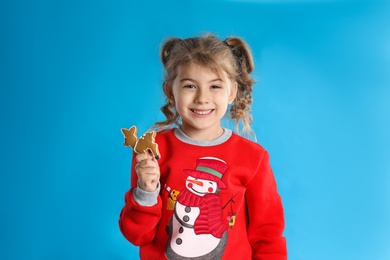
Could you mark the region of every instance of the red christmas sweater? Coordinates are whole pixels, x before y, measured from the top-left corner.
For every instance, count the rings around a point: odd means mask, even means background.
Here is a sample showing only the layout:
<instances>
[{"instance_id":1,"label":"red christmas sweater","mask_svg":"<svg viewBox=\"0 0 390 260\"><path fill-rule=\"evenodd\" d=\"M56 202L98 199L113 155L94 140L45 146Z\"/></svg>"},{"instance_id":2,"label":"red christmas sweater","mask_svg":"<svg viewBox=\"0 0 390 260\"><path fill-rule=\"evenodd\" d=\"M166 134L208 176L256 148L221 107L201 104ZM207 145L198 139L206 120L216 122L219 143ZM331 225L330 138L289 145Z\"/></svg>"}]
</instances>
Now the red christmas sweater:
<instances>
[{"instance_id":1,"label":"red christmas sweater","mask_svg":"<svg viewBox=\"0 0 390 260\"><path fill-rule=\"evenodd\" d=\"M140 196L152 194L141 190L137 186L137 176L134 169L135 163L133 158L131 188L125 195L125 204L120 215L119 224L122 233L132 244L140 246L140 259L147 259L258 259L281 260L287 259L286 242L283 236L284 224L284 216L282 204L271 168L267 151L259 145L225 129L224 138L210 142L190 142L178 128L157 133L156 140L162 158L158 161L160 168L160 189L156 192L154 200L143 205L139 201Z\"/></svg>"}]
</instances>

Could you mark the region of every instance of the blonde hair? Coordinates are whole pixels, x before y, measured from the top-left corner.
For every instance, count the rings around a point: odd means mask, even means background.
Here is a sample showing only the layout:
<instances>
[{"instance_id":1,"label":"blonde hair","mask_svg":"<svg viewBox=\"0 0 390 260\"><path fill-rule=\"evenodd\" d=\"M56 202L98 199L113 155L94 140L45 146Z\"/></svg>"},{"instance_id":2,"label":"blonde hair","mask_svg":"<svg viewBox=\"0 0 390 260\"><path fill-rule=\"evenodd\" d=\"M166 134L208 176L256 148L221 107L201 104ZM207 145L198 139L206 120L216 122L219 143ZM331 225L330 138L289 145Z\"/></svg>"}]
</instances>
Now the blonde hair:
<instances>
[{"instance_id":1,"label":"blonde hair","mask_svg":"<svg viewBox=\"0 0 390 260\"><path fill-rule=\"evenodd\" d=\"M250 75L254 68L253 58L249 47L244 40L237 37L230 37L224 40L219 39L214 35L208 34L204 36L184 39L174 38L170 38L166 40L161 49L160 57L164 68L164 75L163 90L166 96L166 103L161 109L167 120L155 123L155 127L159 129L163 129L175 124L179 125L180 117L175 108L175 105L170 102L172 95L171 85L177 74L178 67L182 65L195 64L209 68L219 73L225 71L232 80L237 82L238 86L236 97L230 107L230 117L235 120L236 129L239 134L241 129L245 136L248 137L253 133L251 126L253 120L251 115L252 93L252 86L255 81Z\"/></svg>"}]
</instances>

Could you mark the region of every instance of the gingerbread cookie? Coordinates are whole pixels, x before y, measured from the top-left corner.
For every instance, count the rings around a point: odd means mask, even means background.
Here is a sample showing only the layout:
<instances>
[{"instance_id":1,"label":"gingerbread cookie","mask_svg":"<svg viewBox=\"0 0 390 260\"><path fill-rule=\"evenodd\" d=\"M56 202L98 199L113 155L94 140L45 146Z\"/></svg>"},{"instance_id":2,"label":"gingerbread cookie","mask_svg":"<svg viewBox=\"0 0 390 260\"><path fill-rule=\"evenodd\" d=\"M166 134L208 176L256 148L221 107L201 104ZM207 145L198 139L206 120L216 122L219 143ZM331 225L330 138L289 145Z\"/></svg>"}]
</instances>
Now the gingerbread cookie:
<instances>
[{"instance_id":1,"label":"gingerbread cookie","mask_svg":"<svg viewBox=\"0 0 390 260\"><path fill-rule=\"evenodd\" d=\"M158 144L155 141L156 132L154 131L143 134L138 140L137 135L138 130L136 126L132 126L132 127L128 129L124 128L121 129L125 139L124 144L125 146L130 147L138 154L143 153L148 154L146 153L152 152L154 157L159 161L160 155L158 148Z\"/></svg>"}]
</instances>

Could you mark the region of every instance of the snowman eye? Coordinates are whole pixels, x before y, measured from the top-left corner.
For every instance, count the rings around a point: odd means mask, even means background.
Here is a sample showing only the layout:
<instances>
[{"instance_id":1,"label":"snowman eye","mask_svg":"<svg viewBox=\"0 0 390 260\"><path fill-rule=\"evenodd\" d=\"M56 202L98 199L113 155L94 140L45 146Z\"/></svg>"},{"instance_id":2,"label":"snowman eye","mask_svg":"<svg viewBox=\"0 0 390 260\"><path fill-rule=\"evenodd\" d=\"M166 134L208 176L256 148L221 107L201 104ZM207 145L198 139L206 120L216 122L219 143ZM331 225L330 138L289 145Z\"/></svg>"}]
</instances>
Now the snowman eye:
<instances>
[{"instance_id":1,"label":"snowman eye","mask_svg":"<svg viewBox=\"0 0 390 260\"><path fill-rule=\"evenodd\" d=\"M211 183L210 181L209 184L213 185L212 181Z\"/></svg>"}]
</instances>

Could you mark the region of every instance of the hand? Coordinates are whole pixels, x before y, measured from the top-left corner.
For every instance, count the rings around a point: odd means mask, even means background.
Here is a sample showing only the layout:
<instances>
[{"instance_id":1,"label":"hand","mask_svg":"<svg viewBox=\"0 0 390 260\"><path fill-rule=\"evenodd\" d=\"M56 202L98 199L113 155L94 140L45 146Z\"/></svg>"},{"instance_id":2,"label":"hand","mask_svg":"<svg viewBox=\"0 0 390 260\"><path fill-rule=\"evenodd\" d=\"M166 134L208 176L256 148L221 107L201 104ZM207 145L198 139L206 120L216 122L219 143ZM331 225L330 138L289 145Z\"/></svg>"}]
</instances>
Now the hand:
<instances>
[{"instance_id":1,"label":"hand","mask_svg":"<svg viewBox=\"0 0 390 260\"><path fill-rule=\"evenodd\" d=\"M159 184L160 174L160 169L157 161L152 155L148 154L138 154L136 157L136 161L137 163L135 167L136 172L138 177L138 184L141 189L145 191L152 192L154 192L157 188L158 182Z\"/></svg>"}]
</instances>

